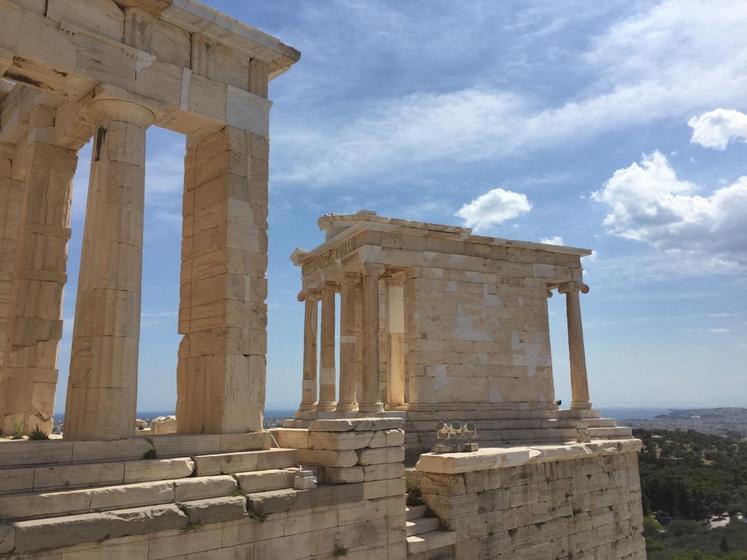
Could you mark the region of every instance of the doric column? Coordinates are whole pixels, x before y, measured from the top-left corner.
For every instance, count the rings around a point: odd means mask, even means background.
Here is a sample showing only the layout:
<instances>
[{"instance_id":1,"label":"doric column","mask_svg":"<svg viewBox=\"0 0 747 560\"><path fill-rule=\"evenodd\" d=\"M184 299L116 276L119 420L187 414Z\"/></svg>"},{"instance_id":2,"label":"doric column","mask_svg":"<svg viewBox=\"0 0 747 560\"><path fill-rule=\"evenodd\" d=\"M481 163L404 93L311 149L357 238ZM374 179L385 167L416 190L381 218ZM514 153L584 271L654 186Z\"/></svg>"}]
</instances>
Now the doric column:
<instances>
[{"instance_id":1,"label":"doric column","mask_svg":"<svg viewBox=\"0 0 747 560\"><path fill-rule=\"evenodd\" d=\"M25 433L38 429L50 433L53 423L52 418L57 377L57 354L62 331L62 297L66 281L67 249L70 232L70 214L73 176L77 165L77 151L53 145L55 108L37 104L29 114L29 132L26 140L18 146L18 156L13 165L25 167L17 172L24 180L23 199L17 219L18 224L9 306L5 363L0 374L0 394L6 403L1 408L3 434L19 430Z\"/></svg>"},{"instance_id":2,"label":"doric column","mask_svg":"<svg viewBox=\"0 0 747 560\"><path fill-rule=\"evenodd\" d=\"M405 375L406 353L405 328L404 287L406 276L403 271L386 278L387 290L387 327L389 338L389 379L387 384L388 390L388 406L402 406L405 402Z\"/></svg>"},{"instance_id":3,"label":"doric column","mask_svg":"<svg viewBox=\"0 0 747 560\"><path fill-rule=\"evenodd\" d=\"M363 280L362 284L363 306L362 344L363 356L362 381L362 395L359 407L359 413L374 413L383 412L383 406L380 395L379 348L379 281L385 270L385 266L378 264L365 264L363 271Z\"/></svg>"},{"instance_id":4,"label":"doric column","mask_svg":"<svg viewBox=\"0 0 747 560\"><path fill-rule=\"evenodd\" d=\"M266 375L267 281L267 224L268 138L230 126L205 135L188 136L185 164L182 255L179 320L179 333L184 335L180 343L177 373L177 431L181 433L242 433L262 430Z\"/></svg>"},{"instance_id":5,"label":"doric column","mask_svg":"<svg viewBox=\"0 0 747 560\"><path fill-rule=\"evenodd\" d=\"M336 287L334 283L326 282L321 289L321 300L322 304L321 319L320 381L319 399L316 410L322 412L334 411L336 407L335 326L336 319L335 312L335 299Z\"/></svg>"},{"instance_id":6,"label":"doric column","mask_svg":"<svg viewBox=\"0 0 747 560\"><path fill-rule=\"evenodd\" d=\"M302 397L297 416L304 412L312 411L316 408L318 386L317 371L317 360L318 308L319 296L316 291L306 290L299 293L298 297L299 301L303 301L305 309L304 324L303 367L302 392Z\"/></svg>"},{"instance_id":7,"label":"doric column","mask_svg":"<svg viewBox=\"0 0 747 560\"><path fill-rule=\"evenodd\" d=\"M570 282L559 285L559 292L566 295L566 302L570 367L572 398L571 409L587 409L591 408L589 395L582 322L580 304L579 292L588 293L589 289L585 284L578 282Z\"/></svg>"},{"instance_id":8,"label":"doric column","mask_svg":"<svg viewBox=\"0 0 747 560\"><path fill-rule=\"evenodd\" d=\"M340 350L340 399L336 410L345 412L354 411L356 404L356 376L355 366L358 338L356 328L356 302L359 291L360 274L356 272L351 272L343 274L341 285Z\"/></svg>"},{"instance_id":9,"label":"doric column","mask_svg":"<svg viewBox=\"0 0 747 560\"><path fill-rule=\"evenodd\" d=\"M140 326L145 160L145 133L155 116L148 109L128 101L100 99L92 102L87 110L88 118L97 125L91 166L78 287L64 427L64 438L74 440L121 439L133 436L136 411L139 336Z\"/></svg>"}]
</instances>

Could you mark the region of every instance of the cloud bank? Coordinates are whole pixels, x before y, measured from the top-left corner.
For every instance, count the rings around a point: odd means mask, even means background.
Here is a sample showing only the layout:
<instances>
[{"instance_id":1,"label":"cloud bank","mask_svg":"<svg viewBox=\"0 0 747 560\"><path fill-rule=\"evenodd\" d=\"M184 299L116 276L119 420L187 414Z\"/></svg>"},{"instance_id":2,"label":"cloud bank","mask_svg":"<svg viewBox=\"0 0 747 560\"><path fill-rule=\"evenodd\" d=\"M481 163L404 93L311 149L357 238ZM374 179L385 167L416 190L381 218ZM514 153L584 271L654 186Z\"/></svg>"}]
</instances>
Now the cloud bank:
<instances>
[{"instance_id":1,"label":"cloud bank","mask_svg":"<svg viewBox=\"0 0 747 560\"><path fill-rule=\"evenodd\" d=\"M678 178L665 155L657 151L643 157L640 163L633 163L626 168L618 169L599 191L592 193L592 199L609 207L603 223L609 234L646 243L661 250L684 252L747 265L747 177L741 177L732 184L718 189L707 195L699 194L703 189L689 181Z\"/></svg>"}]
</instances>

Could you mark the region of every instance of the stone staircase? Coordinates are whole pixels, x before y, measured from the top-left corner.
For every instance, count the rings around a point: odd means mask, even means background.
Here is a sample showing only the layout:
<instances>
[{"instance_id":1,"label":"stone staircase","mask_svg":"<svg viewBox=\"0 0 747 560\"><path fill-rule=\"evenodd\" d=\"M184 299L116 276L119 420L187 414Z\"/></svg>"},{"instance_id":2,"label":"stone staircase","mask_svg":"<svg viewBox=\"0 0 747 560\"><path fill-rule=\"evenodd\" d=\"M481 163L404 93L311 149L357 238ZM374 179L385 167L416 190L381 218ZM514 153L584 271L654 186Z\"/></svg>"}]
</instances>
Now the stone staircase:
<instances>
[{"instance_id":1,"label":"stone staircase","mask_svg":"<svg viewBox=\"0 0 747 560\"><path fill-rule=\"evenodd\" d=\"M440 521L438 517L428 516L428 509L426 505L406 506L406 529L408 557L421 559L438 560L447 560L453 558L453 546L456 542L457 536L455 531L448 531L440 529Z\"/></svg>"},{"instance_id":2,"label":"stone staircase","mask_svg":"<svg viewBox=\"0 0 747 560\"><path fill-rule=\"evenodd\" d=\"M243 518L251 508L253 496L260 496L269 491L293 491L299 477L306 477L298 465L297 449L271 449L269 437L234 438L230 444L201 436L161 436L168 441L147 442L147 450L138 440L118 442L71 442L57 441L0 443L0 559L10 553L23 554L40 550L131 535L186 528ZM179 457L153 458L156 447L167 455L169 450L189 453ZM240 449L260 445L260 449Z\"/></svg>"}]
</instances>

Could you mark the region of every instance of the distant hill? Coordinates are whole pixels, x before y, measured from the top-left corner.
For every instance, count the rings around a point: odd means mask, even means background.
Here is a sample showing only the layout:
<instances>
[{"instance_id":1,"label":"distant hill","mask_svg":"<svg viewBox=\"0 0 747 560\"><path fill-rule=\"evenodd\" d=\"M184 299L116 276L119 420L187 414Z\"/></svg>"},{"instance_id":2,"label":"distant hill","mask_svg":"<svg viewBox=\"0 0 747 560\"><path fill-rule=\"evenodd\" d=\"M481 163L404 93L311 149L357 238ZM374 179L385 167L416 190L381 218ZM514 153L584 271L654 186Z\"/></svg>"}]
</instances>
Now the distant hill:
<instances>
[{"instance_id":1,"label":"distant hill","mask_svg":"<svg viewBox=\"0 0 747 560\"><path fill-rule=\"evenodd\" d=\"M733 407L693 409L672 410L667 414L658 415L652 418L625 418L620 420L621 424L635 428L650 430L692 430L706 434L723 436L738 439L747 439L747 408Z\"/></svg>"}]
</instances>

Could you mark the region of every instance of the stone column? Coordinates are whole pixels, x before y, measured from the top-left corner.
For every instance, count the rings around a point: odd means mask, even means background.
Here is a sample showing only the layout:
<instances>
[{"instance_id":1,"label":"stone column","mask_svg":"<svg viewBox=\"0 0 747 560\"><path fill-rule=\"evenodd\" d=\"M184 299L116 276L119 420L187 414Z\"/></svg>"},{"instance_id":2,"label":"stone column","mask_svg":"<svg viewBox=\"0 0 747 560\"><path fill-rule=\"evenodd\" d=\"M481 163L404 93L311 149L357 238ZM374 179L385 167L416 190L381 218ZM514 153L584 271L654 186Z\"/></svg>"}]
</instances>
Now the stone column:
<instances>
[{"instance_id":1,"label":"stone column","mask_svg":"<svg viewBox=\"0 0 747 560\"><path fill-rule=\"evenodd\" d=\"M340 400L337 406L337 410L343 412L349 412L354 410L356 405L356 370L355 365L358 340L356 328L356 298L360 282L360 275L357 271L343 274L341 292L340 344Z\"/></svg>"},{"instance_id":2,"label":"stone column","mask_svg":"<svg viewBox=\"0 0 747 560\"><path fill-rule=\"evenodd\" d=\"M208 134L188 137L185 164L182 257L179 320L179 332L184 335L180 344L177 374L177 430L181 433L242 433L262 430L266 374L267 278L267 224L268 138L233 127L226 127Z\"/></svg>"},{"instance_id":3,"label":"stone column","mask_svg":"<svg viewBox=\"0 0 747 560\"><path fill-rule=\"evenodd\" d=\"M5 364L8 359L10 308L13 290L13 285L19 228L23 205L24 186L22 181L13 177L12 173L15 150L14 145L0 143L0 433L5 435L15 431L14 423L18 423L19 419L13 414L13 393L14 377L5 368Z\"/></svg>"},{"instance_id":4,"label":"stone column","mask_svg":"<svg viewBox=\"0 0 747 560\"><path fill-rule=\"evenodd\" d=\"M322 313L321 318L321 340L320 363L320 385L319 400L316 410L320 412L327 412L334 411L336 407L335 326L336 319L335 312L335 301L336 285L328 282L324 284L321 290Z\"/></svg>"},{"instance_id":5,"label":"stone column","mask_svg":"<svg viewBox=\"0 0 747 560\"><path fill-rule=\"evenodd\" d=\"M91 166L77 297L64 427L64 438L74 440L109 440L133 437L136 411L139 336L140 330L146 129L154 120L153 112L132 102L112 99L98 99L90 104L86 113L96 127Z\"/></svg>"},{"instance_id":6,"label":"stone column","mask_svg":"<svg viewBox=\"0 0 747 560\"><path fill-rule=\"evenodd\" d=\"M581 316L579 292L588 293L589 289L585 284L578 282L568 282L559 286L559 292L566 295L567 322L572 396L571 409L591 409L589 394L582 321Z\"/></svg>"},{"instance_id":7,"label":"stone column","mask_svg":"<svg viewBox=\"0 0 747 560\"><path fill-rule=\"evenodd\" d=\"M405 375L406 353L405 329L404 287L406 276L403 271L387 278L387 299L388 315L387 328L389 339L389 359L388 406L392 407L405 405Z\"/></svg>"},{"instance_id":8,"label":"stone column","mask_svg":"<svg viewBox=\"0 0 747 560\"><path fill-rule=\"evenodd\" d=\"M57 354L62 331L62 297L66 281L67 249L70 232L70 214L73 176L77 165L77 151L53 145L55 108L37 104L29 114L29 135L19 147L14 166L23 166L24 187L15 247L15 263L10 294L5 365L0 376L0 394L4 396L2 431L9 434L17 430L27 433L36 428L49 434L53 425L52 418L57 377Z\"/></svg>"},{"instance_id":9,"label":"stone column","mask_svg":"<svg viewBox=\"0 0 747 560\"><path fill-rule=\"evenodd\" d=\"M363 354L362 389L362 395L359 409L359 413L374 413L383 412L383 405L381 401L379 391L380 383L379 360L379 281L385 270L385 266L378 264L365 264L363 271L362 293L363 299L363 321L361 342Z\"/></svg>"},{"instance_id":10,"label":"stone column","mask_svg":"<svg viewBox=\"0 0 747 560\"><path fill-rule=\"evenodd\" d=\"M304 324L303 369L302 390L302 398L296 417L302 417L302 413L312 411L316 409L318 384L317 373L318 369L317 365L318 311L319 294L314 291L308 290L299 293L298 300L304 302L305 309Z\"/></svg>"}]
</instances>

